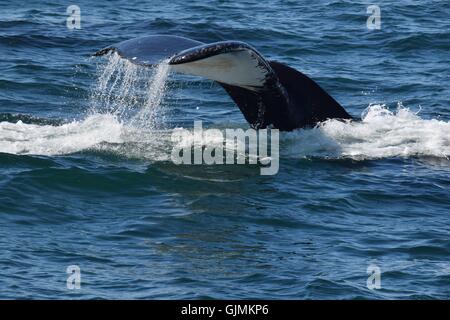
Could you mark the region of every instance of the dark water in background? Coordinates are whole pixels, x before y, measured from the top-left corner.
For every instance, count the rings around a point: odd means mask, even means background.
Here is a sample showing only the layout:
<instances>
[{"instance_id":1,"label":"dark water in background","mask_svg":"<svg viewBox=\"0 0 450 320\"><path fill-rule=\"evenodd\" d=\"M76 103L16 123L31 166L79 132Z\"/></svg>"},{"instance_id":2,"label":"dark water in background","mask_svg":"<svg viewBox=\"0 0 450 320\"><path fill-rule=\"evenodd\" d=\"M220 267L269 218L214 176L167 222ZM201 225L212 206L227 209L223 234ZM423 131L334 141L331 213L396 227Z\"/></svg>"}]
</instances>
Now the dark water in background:
<instances>
[{"instance_id":1,"label":"dark water in background","mask_svg":"<svg viewBox=\"0 0 450 320\"><path fill-rule=\"evenodd\" d=\"M383 22L378 32L366 29L368 2L340 1L211 1L116 1L97 3L93 1L0 1L0 251L0 298L216 298L333 299L450 298L450 163L449 84L450 76L450 7L443 1L379 1ZM207 42L236 39L250 43L267 57L290 64L314 78L356 117L372 104L361 124L330 122L319 128L281 135L280 172L274 176L260 176L256 166L175 166L163 156L171 149L148 129L137 135L120 117L89 112L96 99L91 97L99 75L97 65L106 61L88 58L93 52L112 43L147 34L170 34L184 36ZM193 120L203 120L208 127L247 126L241 114L221 88L207 80L170 77L159 120L165 129L193 126ZM71 4L80 5L82 30L69 31L65 26L66 7ZM367 268L371 263L381 267L383 289L372 291L366 288ZM78 264L82 274L81 290L66 290L66 267Z\"/></svg>"}]
</instances>

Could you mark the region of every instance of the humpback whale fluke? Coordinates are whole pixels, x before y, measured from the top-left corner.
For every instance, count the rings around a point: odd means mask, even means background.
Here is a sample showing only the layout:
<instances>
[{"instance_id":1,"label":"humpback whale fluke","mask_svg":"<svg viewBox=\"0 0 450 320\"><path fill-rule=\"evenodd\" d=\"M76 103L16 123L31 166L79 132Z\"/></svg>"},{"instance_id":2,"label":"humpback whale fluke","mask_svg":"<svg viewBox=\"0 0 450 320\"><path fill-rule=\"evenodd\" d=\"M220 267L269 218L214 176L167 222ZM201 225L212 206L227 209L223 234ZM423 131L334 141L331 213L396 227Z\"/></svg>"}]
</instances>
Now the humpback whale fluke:
<instances>
[{"instance_id":1,"label":"humpback whale fluke","mask_svg":"<svg viewBox=\"0 0 450 320\"><path fill-rule=\"evenodd\" d=\"M218 82L228 93L237 105L250 125L255 128L273 127L286 131L311 126L331 118L352 119L342 106L309 77L298 71L282 63L267 60L251 46L243 42L237 41L224 41L208 44L178 36L156 35L127 40L98 51L95 55L103 55L112 51L116 52L122 57L136 64L146 66L154 66L166 58L173 71L204 77Z\"/></svg>"}]
</instances>

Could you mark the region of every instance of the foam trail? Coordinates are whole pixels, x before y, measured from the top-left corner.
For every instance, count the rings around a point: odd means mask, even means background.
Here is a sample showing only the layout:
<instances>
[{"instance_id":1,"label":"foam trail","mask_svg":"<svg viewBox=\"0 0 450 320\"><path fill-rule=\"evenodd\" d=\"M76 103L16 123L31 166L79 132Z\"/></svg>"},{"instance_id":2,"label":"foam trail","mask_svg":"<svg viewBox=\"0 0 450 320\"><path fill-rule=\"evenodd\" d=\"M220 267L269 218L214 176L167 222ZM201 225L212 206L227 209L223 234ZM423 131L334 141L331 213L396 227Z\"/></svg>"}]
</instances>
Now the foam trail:
<instances>
[{"instance_id":1,"label":"foam trail","mask_svg":"<svg viewBox=\"0 0 450 320\"><path fill-rule=\"evenodd\" d=\"M433 119L422 119L416 114L405 108L400 108L395 112L391 112L379 104L368 108L361 122L344 122L337 120L329 120L312 129L304 129L280 134L280 156L285 159L310 157L331 158L348 158L358 160L394 157L434 157L446 159L450 158L450 122ZM114 114L96 114L88 116L85 120L59 125L46 125L26 124L22 122L0 122L0 152L16 154L59 155L88 150L98 150L119 154L126 157L157 160L168 160L173 147L171 140L171 130L143 130L121 122ZM204 141L206 146L213 146L224 142L211 138ZM192 144L192 141L184 141L183 144Z\"/></svg>"},{"instance_id":2,"label":"foam trail","mask_svg":"<svg viewBox=\"0 0 450 320\"><path fill-rule=\"evenodd\" d=\"M313 156L331 158L373 159L391 157L428 156L446 158L450 157L450 123L434 119L423 119L400 104L396 112L391 112L382 105L371 105L364 111L362 122L343 122L335 119L324 122L313 129L295 131L284 136L284 141L288 150L287 157L304 157Z\"/></svg>"},{"instance_id":3,"label":"foam trail","mask_svg":"<svg viewBox=\"0 0 450 320\"><path fill-rule=\"evenodd\" d=\"M98 150L117 153L126 157L159 160L168 160L173 147L171 140L171 130L164 130L163 124L164 114L164 98L167 88L167 79L170 69L167 63L163 62L155 68L141 68L114 54L108 56L107 63L98 67L98 81L91 95L91 107L85 119L61 125L48 125L26 124L22 122L0 122L0 152L17 154L58 155L79 152L85 150ZM369 105L363 116L362 121L344 122L337 120L330 120L320 124L315 129L304 129L281 133L280 156L286 158L320 157L325 158L349 158L357 160L393 157L436 157L446 159L450 158L450 122L434 119L423 119L400 104L396 112L391 112L382 105ZM207 139L204 146L214 146L223 142ZM183 143L192 144L191 140Z\"/></svg>"},{"instance_id":4,"label":"foam trail","mask_svg":"<svg viewBox=\"0 0 450 320\"><path fill-rule=\"evenodd\" d=\"M0 152L15 154L56 155L70 154L76 152L92 148L97 145L103 142L116 143L122 143L122 126L112 115L98 115L89 117L83 121L76 121L58 126L46 125L25 124L21 120L16 123L4 122L0 122Z\"/></svg>"}]
</instances>

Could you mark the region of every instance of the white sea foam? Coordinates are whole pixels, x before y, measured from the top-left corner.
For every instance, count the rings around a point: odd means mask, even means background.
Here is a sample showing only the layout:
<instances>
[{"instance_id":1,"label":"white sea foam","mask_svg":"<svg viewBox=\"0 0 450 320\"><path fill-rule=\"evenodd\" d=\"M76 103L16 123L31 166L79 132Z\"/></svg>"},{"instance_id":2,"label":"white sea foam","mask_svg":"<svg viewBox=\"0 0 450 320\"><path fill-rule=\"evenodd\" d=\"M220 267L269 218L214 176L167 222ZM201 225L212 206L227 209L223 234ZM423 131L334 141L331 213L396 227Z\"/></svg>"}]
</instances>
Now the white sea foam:
<instances>
[{"instance_id":1,"label":"white sea foam","mask_svg":"<svg viewBox=\"0 0 450 320\"><path fill-rule=\"evenodd\" d=\"M450 123L434 119L422 119L419 115L400 105L395 112L390 111L382 105L370 105L363 114L362 121L343 122L338 120L329 120L310 130L298 130L287 134L283 137L286 144L287 157L304 157L313 156L337 158L368 159L392 157L428 156L449 158L450 154Z\"/></svg>"},{"instance_id":2,"label":"white sea foam","mask_svg":"<svg viewBox=\"0 0 450 320\"><path fill-rule=\"evenodd\" d=\"M54 126L7 122L0 122L0 152L15 154L57 155L69 154L87 150L98 150L117 153L127 157L161 160L169 160L172 147L171 136L172 130L163 128L164 111L163 100L166 89L166 82L170 67L164 62L152 69L138 67L112 53L108 58L108 62L99 68L98 81L91 98L91 108L84 120ZM362 121L343 122L338 120L329 120L312 129L303 129L281 134L280 156L288 158L310 157L368 159L391 157L429 156L443 158L450 158L450 123L435 119L422 119L419 115L400 105L395 112L390 111L382 105L370 105L363 114ZM214 146L218 141L204 141L205 145Z\"/></svg>"},{"instance_id":3,"label":"white sea foam","mask_svg":"<svg viewBox=\"0 0 450 320\"><path fill-rule=\"evenodd\" d=\"M113 115L97 115L89 117L83 121L76 121L58 126L46 125L25 124L20 121L16 123L4 122L0 122L0 152L15 154L58 155L74 153L83 150L88 149L102 142L119 143L124 142L121 138L122 132L122 126Z\"/></svg>"},{"instance_id":4,"label":"white sea foam","mask_svg":"<svg viewBox=\"0 0 450 320\"><path fill-rule=\"evenodd\" d=\"M26 124L20 121L16 123L6 122L0 122L0 152L17 154L56 155L69 154L89 149L105 150L122 154L126 156L160 159L163 154L160 149L164 139L160 137L168 136L163 129L164 119L163 100L166 89L166 82L169 71L169 67L166 61L162 61L156 68L147 68L139 67L113 53L107 56L107 62L98 66L97 82L90 97L90 107L84 120L69 123L57 126L46 125ZM152 152L152 148L159 152Z\"/></svg>"},{"instance_id":5,"label":"white sea foam","mask_svg":"<svg viewBox=\"0 0 450 320\"><path fill-rule=\"evenodd\" d=\"M361 122L344 122L336 120L330 120L319 125L313 129L303 129L281 134L280 157L295 158L309 157L367 159L392 157L429 156L444 158L450 157L450 123L434 119L422 119L416 114L405 108L400 108L394 113L379 105L369 106ZM120 153L124 156L160 160L169 160L172 146L171 137L172 130L154 130L137 128L120 121L117 115L105 114L89 115L85 120L55 126L4 122L0 122L0 152L16 154L58 155L74 153L89 149ZM206 145L214 145L223 141L204 141Z\"/></svg>"}]
</instances>

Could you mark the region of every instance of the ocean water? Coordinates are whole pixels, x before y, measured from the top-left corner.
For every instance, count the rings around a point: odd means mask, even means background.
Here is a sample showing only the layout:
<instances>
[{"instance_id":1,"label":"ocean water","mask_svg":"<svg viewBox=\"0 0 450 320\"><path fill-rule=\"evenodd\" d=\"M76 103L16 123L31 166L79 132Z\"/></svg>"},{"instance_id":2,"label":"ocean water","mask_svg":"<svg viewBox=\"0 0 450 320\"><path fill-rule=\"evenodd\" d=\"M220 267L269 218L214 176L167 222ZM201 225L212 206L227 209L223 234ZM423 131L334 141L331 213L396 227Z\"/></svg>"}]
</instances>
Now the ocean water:
<instances>
[{"instance_id":1,"label":"ocean water","mask_svg":"<svg viewBox=\"0 0 450 320\"><path fill-rule=\"evenodd\" d=\"M377 1L381 11L381 30L367 29L369 1L152 1L16 1L0 0L0 298L15 299L189 299L200 298L227 299L450 299L450 49L450 7L443 1ZM91 54L110 44L139 36L157 34L179 35L206 42L236 39L250 43L269 59L281 61L311 76L361 122L346 123L330 120L313 128L280 134L280 167L277 175L261 177L258 165L176 165L170 160L172 128L193 128L194 120L202 120L205 128L249 128L241 113L221 87L205 79L173 75L164 63L153 69L141 69L113 56L92 59ZM72 290L67 287L67 267L76 265L81 271L81 288ZM80 6L81 29L67 29L68 5ZM380 289L368 288L369 270L380 270Z\"/></svg>"}]
</instances>

